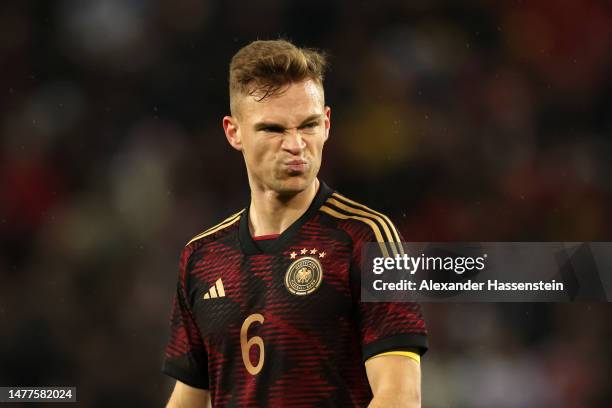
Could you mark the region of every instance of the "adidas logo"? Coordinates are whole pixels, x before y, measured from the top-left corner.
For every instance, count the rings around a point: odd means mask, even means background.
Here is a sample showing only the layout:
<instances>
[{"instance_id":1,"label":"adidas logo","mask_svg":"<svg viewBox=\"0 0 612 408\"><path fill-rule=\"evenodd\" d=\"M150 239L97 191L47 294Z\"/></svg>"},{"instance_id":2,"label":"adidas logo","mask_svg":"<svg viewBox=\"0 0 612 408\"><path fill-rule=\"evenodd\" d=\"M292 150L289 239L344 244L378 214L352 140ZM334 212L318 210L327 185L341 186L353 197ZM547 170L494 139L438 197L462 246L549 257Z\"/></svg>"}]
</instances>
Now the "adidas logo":
<instances>
[{"instance_id":1,"label":"adidas logo","mask_svg":"<svg viewBox=\"0 0 612 408\"><path fill-rule=\"evenodd\" d=\"M219 278L215 283L215 285L210 287L210 289L203 295L203 299L209 299L221 297L226 297L225 292L223 284L221 279Z\"/></svg>"}]
</instances>

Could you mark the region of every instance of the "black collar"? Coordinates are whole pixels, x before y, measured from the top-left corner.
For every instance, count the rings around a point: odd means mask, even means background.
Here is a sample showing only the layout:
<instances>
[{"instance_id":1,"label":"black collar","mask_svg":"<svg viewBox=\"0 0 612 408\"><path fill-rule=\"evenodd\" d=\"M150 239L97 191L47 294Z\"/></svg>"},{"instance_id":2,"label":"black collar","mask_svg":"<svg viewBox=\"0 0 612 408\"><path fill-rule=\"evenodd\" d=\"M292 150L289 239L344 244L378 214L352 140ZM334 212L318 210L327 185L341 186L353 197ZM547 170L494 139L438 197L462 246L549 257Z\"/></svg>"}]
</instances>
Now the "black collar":
<instances>
[{"instance_id":1,"label":"black collar","mask_svg":"<svg viewBox=\"0 0 612 408\"><path fill-rule=\"evenodd\" d=\"M318 191L306 212L291 225L277 238L264 249L259 247L253 239L250 233L249 226L249 205L240 220L239 233L239 239L242 251L247 255L251 255L267 253L277 253L282 250L303 224L312 218L333 192L325 183L321 181Z\"/></svg>"}]
</instances>

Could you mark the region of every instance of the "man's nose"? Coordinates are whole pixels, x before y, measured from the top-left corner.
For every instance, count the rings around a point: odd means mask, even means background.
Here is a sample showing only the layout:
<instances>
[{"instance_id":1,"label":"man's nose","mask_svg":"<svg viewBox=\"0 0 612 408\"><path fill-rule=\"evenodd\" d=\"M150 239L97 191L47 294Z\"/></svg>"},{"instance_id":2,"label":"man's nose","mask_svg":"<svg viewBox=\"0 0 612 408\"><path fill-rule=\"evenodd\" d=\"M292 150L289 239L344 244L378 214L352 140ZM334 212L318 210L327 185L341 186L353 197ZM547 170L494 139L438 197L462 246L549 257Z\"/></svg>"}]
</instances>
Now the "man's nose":
<instances>
[{"instance_id":1,"label":"man's nose","mask_svg":"<svg viewBox=\"0 0 612 408\"><path fill-rule=\"evenodd\" d=\"M303 149L305 148L306 144L299 130L297 129L287 129L283 137L282 148L287 151L293 154L300 154Z\"/></svg>"}]
</instances>

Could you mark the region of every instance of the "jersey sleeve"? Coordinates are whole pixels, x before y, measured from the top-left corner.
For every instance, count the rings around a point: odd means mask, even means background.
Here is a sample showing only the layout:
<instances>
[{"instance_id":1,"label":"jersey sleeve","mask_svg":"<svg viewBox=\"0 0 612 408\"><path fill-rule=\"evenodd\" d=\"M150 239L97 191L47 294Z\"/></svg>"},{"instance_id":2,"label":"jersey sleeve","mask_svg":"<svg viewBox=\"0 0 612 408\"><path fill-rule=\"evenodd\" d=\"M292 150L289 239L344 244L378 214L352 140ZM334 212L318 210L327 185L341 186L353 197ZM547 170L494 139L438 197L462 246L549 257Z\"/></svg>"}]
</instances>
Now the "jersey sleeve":
<instances>
[{"instance_id":1,"label":"jersey sleeve","mask_svg":"<svg viewBox=\"0 0 612 408\"><path fill-rule=\"evenodd\" d=\"M186 287L189 260L191 253L190 247L186 247L181 256L177 286L174 297L170 321L170 338L165 350L162 372L190 386L207 390L209 386L207 364L207 354L189 304Z\"/></svg>"},{"instance_id":2,"label":"jersey sleeve","mask_svg":"<svg viewBox=\"0 0 612 408\"><path fill-rule=\"evenodd\" d=\"M365 243L379 241L381 251L389 252L400 249L401 235L389 221L386 227L394 233L388 235L375 233L371 228L365 229L358 235L353 247L353 260L351 268L351 275L353 295L362 345L362 358L363 362L376 355L391 351L401 351L416 352L421 356L427 351L427 332L420 304L413 302L360 302L361 286L361 264L362 248Z\"/></svg>"}]
</instances>

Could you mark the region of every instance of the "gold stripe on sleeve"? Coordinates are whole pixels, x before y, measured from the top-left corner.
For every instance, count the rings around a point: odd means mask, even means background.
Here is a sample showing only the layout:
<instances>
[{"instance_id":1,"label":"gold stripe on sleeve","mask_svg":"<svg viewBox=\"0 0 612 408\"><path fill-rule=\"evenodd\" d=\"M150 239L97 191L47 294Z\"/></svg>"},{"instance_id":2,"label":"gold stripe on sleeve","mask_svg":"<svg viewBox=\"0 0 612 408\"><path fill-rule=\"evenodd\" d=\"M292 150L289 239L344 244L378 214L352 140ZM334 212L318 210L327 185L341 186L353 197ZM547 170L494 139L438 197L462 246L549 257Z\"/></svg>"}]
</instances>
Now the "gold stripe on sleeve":
<instances>
[{"instance_id":1,"label":"gold stripe on sleeve","mask_svg":"<svg viewBox=\"0 0 612 408\"><path fill-rule=\"evenodd\" d=\"M355 215L348 215L342 214L329 207L323 205L320 210L336 218L343 219L354 219L362 221L369 225L372 229L379 244L384 257L389 257L388 252L379 227L377 226L375 222L368 218L363 217Z\"/></svg>"},{"instance_id":2,"label":"gold stripe on sleeve","mask_svg":"<svg viewBox=\"0 0 612 408\"><path fill-rule=\"evenodd\" d=\"M212 234L233 224L238 220L239 220L241 215L245 210L244 209L239 212L229 217L220 223L208 229L192 238L186 245L188 245L193 242L199 239Z\"/></svg>"},{"instance_id":3,"label":"gold stripe on sleeve","mask_svg":"<svg viewBox=\"0 0 612 408\"><path fill-rule=\"evenodd\" d=\"M363 216L374 220L379 222L382 226L394 256L396 256L398 253L395 243L396 242L393 236L390 231L387 223L383 220L381 216L376 215L357 208L352 207L338 201L336 199L330 198L326 202L345 211L354 214ZM396 245L400 246L401 244Z\"/></svg>"},{"instance_id":4,"label":"gold stripe on sleeve","mask_svg":"<svg viewBox=\"0 0 612 408\"><path fill-rule=\"evenodd\" d=\"M332 196L356 207L360 208L365 211L379 216L383 218L387 223L395 238L395 242L397 242L399 247L400 253L403 257L404 253L403 248L401 244L401 240L397 231L394 225L388 217L384 214L376 211L364 205L354 201L338 193L334 192Z\"/></svg>"}]
</instances>

